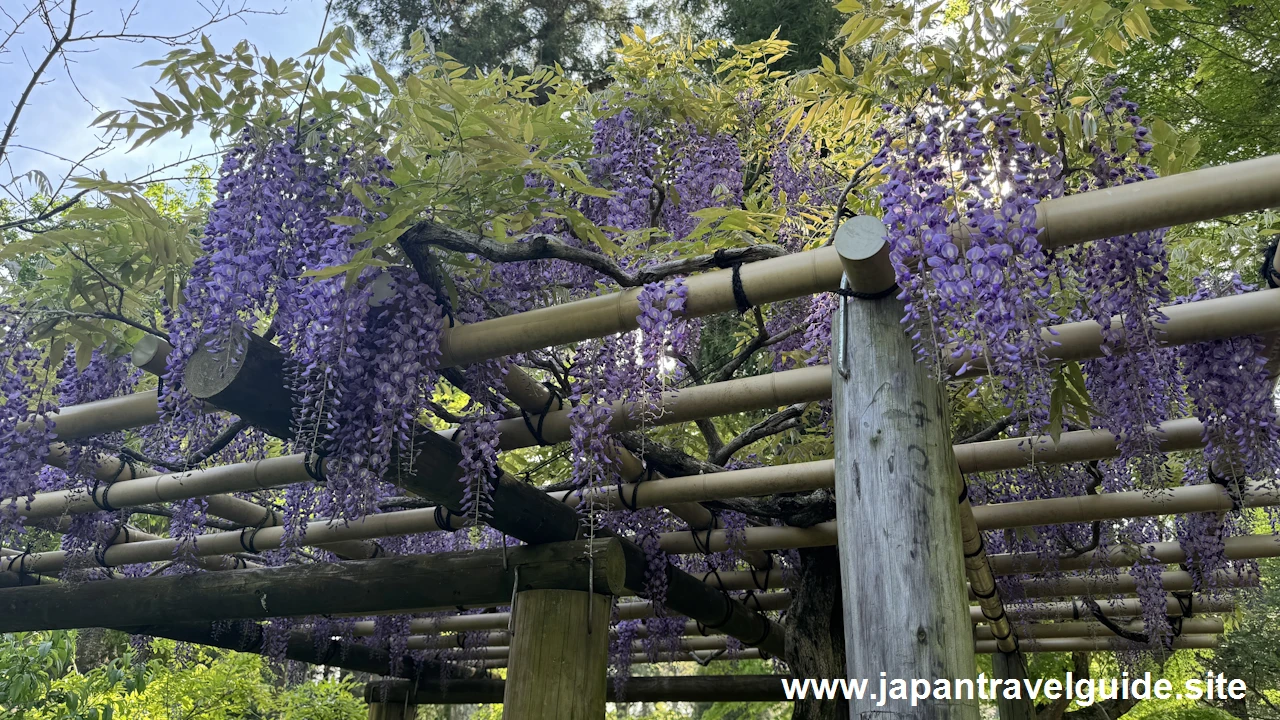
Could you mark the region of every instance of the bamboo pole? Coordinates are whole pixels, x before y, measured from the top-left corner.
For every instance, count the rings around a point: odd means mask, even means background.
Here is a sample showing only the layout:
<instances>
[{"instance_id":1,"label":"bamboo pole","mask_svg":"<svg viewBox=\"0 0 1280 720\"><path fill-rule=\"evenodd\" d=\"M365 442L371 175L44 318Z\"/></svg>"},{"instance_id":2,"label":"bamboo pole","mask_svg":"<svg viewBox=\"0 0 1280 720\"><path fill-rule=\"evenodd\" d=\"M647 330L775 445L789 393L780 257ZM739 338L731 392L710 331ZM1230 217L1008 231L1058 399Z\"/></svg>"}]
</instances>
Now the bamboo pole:
<instances>
[{"instance_id":1,"label":"bamboo pole","mask_svg":"<svg viewBox=\"0 0 1280 720\"><path fill-rule=\"evenodd\" d=\"M966 483L961 497L959 517L965 568L970 588L977 598L984 621L989 625L1002 653L1017 654L1018 645L999 592L985 548L983 538L974 518L973 509L968 498L968 487ZM1022 658L1005 658L1010 661L1005 669L1026 668Z\"/></svg>"},{"instance_id":2,"label":"bamboo pole","mask_svg":"<svg viewBox=\"0 0 1280 720\"><path fill-rule=\"evenodd\" d=\"M1231 511L1234 502L1223 486L1214 483L1150 491L1136 491L1024 501L980 506L975 509L975 515L982 529L1003 529L1127 518L1207 512ZM1280 504L1280 491L1266 483L1253 483L1242 487L1239 504L1244 507L1266 507Z\"/></svg>"},{"instance_id":3,"label":"bamboo pole","mask_svg":"<svg viewBox=\"0 0 1280 720\"><path fill-rule=\"evenodd\" d=\"M1020 628L1020 638L1030 640L1073 638L1115 637L1115 633L1100 622L1061 622L1059 623L1032 623ZM1181 620L1181 633L1188 635L1210 634L1219 635L1225 632L1225 622L1219 617L1194 617ZM1142 620L1125 623L1120 623L1119 627L1127 632L1140 634L1146 631ZM989 627L981 626L975 628L974 637L977 641L991 641L995 639Z\"/></svg>"},{"instance_id":4,"label":"bamboo pole","mask_svg":"<svg viewBox=\"0 0 1280 720\"><path fill-rule=\"evenodd\" d=\"M449 633L460 633L493 630L504 630L510 627L511 617L509 612L489 612L479 614L457 615L438 618L416 618L411 620L409 630L412 635L427 635ZM752 608L764 611L783 610L791 604L791 594L786 592L758 594L749 601ZM649 618L655 614L650 601L617 602L616 609L619 621ZM354 624L351 634L356 637L371 636L375 633L375 622L361 621ZM700 628L712 633L717 632L690 619L686 624L686 631L693 632Z\"/></svg>"},{"instance_id":5,"label":"bamboo pole","mask_svg":"<svg viewBox=\"0 0 1280 720\"><path fill-rule=\"evenodd\" d=\"M1116 651L1130 648L1145 649L1132 643L1115 638L1098 637L1100 638L1062 638L1038 640L1029 640L1022 642L1022 648L1026 652ZM1216 649L1221 642L1218 635L1185 635L1171 640L1172 649ZM999 652L994 641L977 641L974 650L979 654L991 654Z\"/></svg>"},{"instance_id":6,"label":"bamboo pole","mask_svg":"<svg viewBox=\"0 0 1280 720\"><path fill-rule=\"evenodd\" d=\"M278 512L227 494L216 494L206 495L202 493L196 497L205 497L207 512L211 515L248 527L275 527L283 525L283 516ZM114 483L159 477L164 474L151 469L138 467L122 459L105 455L100 455L92 459L80 462L93 462L93 467L87 470L103 483ZM377 556L382 550L374 543L354 543L348 544L327 545L323 547L343 558L363 559ZM51 446L45 463L67 470L70 460L70 450L66 445L59 443ZM207 471L192 471L192 478L203 476L197 474Z\"/></svg>"},{"instance_id":7,"label":"bamboo pole","mask_svg":"<svg viewBox=\"0 0 1280 720\"><path fill-rule=\"evenodd\" d=\"M1143 543L1140 547L1130 546L1115 546L1102 553L1095 551L1073 558L1046 562L1034 553L1006 554L991 556L992 566L997 575L1032 574L1046 572L1088 570L1104 567L1120 568L1132 566L1141 558L1164 564L1183 564L1189 559L1178 542ZM1227 560L1241 560L1280 557L1280 538L1270 534L1252 535L1229 537L1224 540L1224 553Z\"/></svg>"},{"instance_id":8,"label":"bamboo pole","mask_svg":"<svg viewBox=\"0 0 1280 720\"><path fill-rule=\"evenodd\" d=\"M222 569L227 562L235 562L233 558L217 557L249 550L263 551L281 548L286 540L286 530L281 524L264 527L201 535L193 547L184 547L183 541L135 532L122 534L118 542L105 549L96 559L100 566L110 567L168 560L180 551L187 552ZM345 524L331 520L319 520L306 524L300 545L327 548L336 546L345 547L362 540L444 530L439 526L434 507L369 515ZM19 558L0 558L0 568L31 573L47 573L59 570L65 566L67 556L63 550L29 554Z\"/></svg>"},{"instance_id":9,"label":"bamboo pole","mask_svg":"<svg viewBox=\"0 0 1280 720\"><path fill-rule=\"evenodd\" d=\"M1005 607L1010 618L1018 621L1061 620L1081 620L1091 617L1090 611L1076 599L1068 602L1052 602L1021 604ZM1194 594L1180 598L1171 594L1166 597L1166 614L1171 617L1196 614L1231 613L1236 609L1232 599L1200 594ZM1141 616L1143 610L1141 600L1133 598L1118 600L1099 599L1099 605L1109 619ZM972 621L976 624L984 620L980 607L974 606L970 608ZM1184 602L1189 610L1184 609Z\"/></svg>"},{"instance_id":10,"label":"bamboo pole","mask_svg":"<svg viewBox=\"0 0 1280 720\"><path fill-rule=\"evenodd\" d=\"M1262 158L1044 201L1036 206L1040 243L1055 248L1097 239L1202 220L1280 205L1280 155ZM464 365L488 359L630 331L637 328L639 287L620 292L451 328L441 337L442 366ZM842 270L835 247L821 249L742 265L740 275L742 288L753 304L763 304L838 289ZM731 270L722 270L688 277L685 317L699 317L736 309Z\"/></svg>"},{"instance_id":11,"label":"bamboo pole","mask_svg":"<svg viewBox=\"0 0 1280 720\"><path fill-rule=\"evenodd\" d=\"M563 400L551 393L547 387L535 380L516 365L508 365L502 380L506 390L506 395L523 410L539 416L545 411L550 411L552 403L558 401L557 410L564 410ZM696 530L715 529L723 526L719 518L697 502L673 502L664 504L667 510ZM606 450L617 464L620 477L662 479L663 475L657 472L647 473L645 465L625 447L610 444ZM764 553L751 551L746 559L755 567L763 569L772 566L772 558ZM593 501L595 495L585 495ZM541 421L534 419L535 426Z\"/></svg>"},{"instance_id":12,"label":"bamboo pole","mask_svg":"<svg viewBox=\"0 0 1280 720\"><path fill-rule=\"evenodd\" d=\"M872 262L886 249L884 226L876 219L864 216L847 221L837 246L848 281L868 283L851 288L865 295L856 299L841 298L832 331L833 395L837 513L847 676L875 677L883 671L891 677L971 677L976 674L973 647L962 640L971 628L965 608L959 503L963 481L952 452L947 405L941 386L924 365L917 363L912 343L902 329L903 302L890 295L873 299L893 282L874 282ZM922 720L977 720L977 703L960 700L898 711L897 716ZM851 718L877 713L873 701L855 698L848 701Z\"/></svg>"},{"instance_id":13,"label":"bamboo pole","mask_svg":"<svg viewBox=\"0 0 1280 720\"><path fill-rule=\"evenodd\" d=\"M55 439L64 441L88 437L116 431L151 425L159 422L160 416L156 389L132 394L64 407L57 412L35 419L37 423L52 422ZM30 427L30 423L22 422L17 425L20 432Z\"/></svg>"},{"instance_id":14,"label":"bamboo pole","mask_svg":"<svg viewBox=\"0 0 1280 720\"><path fill-rule=\"evenodd\" d=\"M684 389L661 397L657 419L644 418L646 425L660 425L830 398L830 367L815 366ZM280 436L291 435L289 393L283 382L283 361L277 349L264 341L249 339L242 351L250 358L248 370L230 376L223 355L196 353L202 359L194 374L199 375L193 391L224 408L246 403L264 408L258 422ZM1254 334L1280 332L1280 288L1160 308L1169 321L1151 324L1150 331L1169 346ZM1051 358L1080 360L1102 356L1100 328L1093 320L1059 325L1043 331L1056 343L1047 350ZM128 428L102 412L96 403L62 409L102 432ZM539 444L521 418L501 421L504 450ZM543 439L553 443L568 440L567 409L549 412L543 423ZM637 428L641 416L633 406L618 404L614 409L610 433ZM137 405L138 417L159 412L153 405L142 406L154 400L154 393L141 393L126 399L113 399L102 403L126 402ZM1015 465L965 468L967 472L1023 466ZM242 379L233 389L231 380ZM1109 436L1101 442L1115 444ZM1046 437L1039 444L1052 445Z\"/></svg>"},{"instance_id":15,"label":"bamboo pole","mask_svg":"<svg viewBox=\"0 0 1280 720\"><path fill-rule=\"evenodd\" d=\"M158 502L167 502L234 492L244 492L312 481L312 475L306 466L306 458L302 455L290 455L249 462L218 466L209 469L156 475L145 478L128 479L94 487L91 491L84 489L64 490L37 494L31 502L21 507L20 512L27 522L70 514L96 513L106 507L128 507ZM323 473L323 461L314 472ZM264 516L260 511L256 517L259 523ZM247 521L252 516L240 516Z\"/></svg>"},{"instance_id":16,"label":"bamboo pole","mask_svg":"<svg viewBox=\"0 0 1280 720\"><path fill-rule=\"evenodd\" d=\"M1021 598L1077 597L1091 595L1098 597L1117 595L1131 595L1137 593L1136 581L1131 575L1124 574L1116 576L1099 575L1027 580L1021 582ZM1216 588L1235 587L1256 587L1260 581L1256 574L1231 571L1219 571L1213 574L1211 586ZM1167 592L1183 592L1194 590L1193 578L1189 572L1179 570L1162 572L1160 580L1161 587ZM977 600L970 591L970 600Z\"/></svg>"},{"instance_id":17,"label":"bamboo pole","mask_svg":"<svg viewBox=\"0 0 1280 720\"><path fill-rule=\"evenodd\" d=\"M507 602L515 590L559 589L614 594L623 592L627 565L620 540L607 539L586 543L578 542L316 564L167 577L125 578L101 583L63 584L8 589L0 595L0 632L91 627L130 627L163 618L170 623L316 615L397 613L469 604ZM608 603L601 615L607 620Z\"/></svg>"},{"instance_id":18,"label":"bamboo pole","mask_svg":"<svg viewBox=\"0 0 1280 720\"><path fill-rule=\"evenodd\" d=\"M1231 500L1218 485L1200 485L1153 493L1133 492L1031 501L973 508L977 528L982 530L1088 521L1102 519L1231 509ZM837 521L830 521L805 528L790 526L749 527L739 531L674 531L660 535L660 548L671 555L736 550L776 550L836 545ZM302 544L325 547L369 539L442 530L435 507L375 514L344 525L321 519L307 524ZM108 566L166 560L180 547L177 541L133 534L128 545L117 545L106 550L101 559ZM243 551L245 531L204 534L191 552L200 558ZM15 570L47 573L62 568L64 554L56 551L27 555ZM1274 550L1266 535L1254 539L1232 538L1227 543L1241 557L1271 557ZM1257 507L1280 504L1280 493L1259 484L1246 487L1244 506ZM284 540L284 527L276 525L255 530L253 546L260 550L279 548ZM996 556L995 575L1042 571L1031 557L1023 566L1005 556ZM729 589L753 589L750 573L743 573ZM1057 567L1062 570L1088 568L1090 555ZM228 466L224 479L235 473L248 476L246 467ZM1180 558L1172 547L1162 549L1159 557ZM118 484L131 494L144 492L129 482ZM285 458L278 458L280 466L298 472ZM449 527L457 528L466 522L452 516ZM44 518L51 501L38 505ZM698 476L699 481L717 476Z\"/></svg>"},{"instance_id":19,"label":"bamboo pole","mask_svg":"<svg viewBox=\"0 0 1280 720\"><path fill-rule=\"evenodd\" d=\"M1127 647L1134 643L1118 638L1099 623L1058 623L1032 625L1024 631L1027 636L1019 642L1026 644L1029 651L1043 651L1057 643L1069 644L1073 642L1104 643L1098 650L1123 649L1109 645L1115 642ZM688 637L664 646L657 651L660 656L726 651L728 647L724 637ZM1192 641L1191 647L1210 638L1216 643L1224 627L1223 620L1215 618L1197 618L1184 621L1185 634L1179 638L1200 638ZM483 645L456 650L457 658L500 659L508 657L510 649L504 645ZM974 650L979 653L1001 653L995 640L982 633L972 640ZM644 642L634 641L632 647L632 652L639 656L646 656ZM1143 626L1141 622L1127 624L1124 629L1141 631ZM586 635L579 626L575 633ZM437 649L427 647L418 649ZM989 628L980 628L983 632Z\"/></svg>"}]
</instances>

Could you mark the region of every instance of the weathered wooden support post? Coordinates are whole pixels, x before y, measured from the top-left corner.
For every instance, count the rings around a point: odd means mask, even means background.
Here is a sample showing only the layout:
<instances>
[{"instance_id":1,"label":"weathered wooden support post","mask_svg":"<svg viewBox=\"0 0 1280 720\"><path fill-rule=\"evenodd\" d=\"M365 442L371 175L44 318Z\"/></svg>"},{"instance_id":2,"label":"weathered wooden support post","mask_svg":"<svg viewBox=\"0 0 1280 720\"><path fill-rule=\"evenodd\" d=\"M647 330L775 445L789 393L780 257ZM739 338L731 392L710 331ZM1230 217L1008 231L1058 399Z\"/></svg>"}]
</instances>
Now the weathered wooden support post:
<instances>
[{"instance_id":1,"label":"weathered wooden support post","mask_svg":"<svg viewBox=\"0 0 1280 720\"><path fill-rule=\"evenodd\" d=\"M368 708L368 720L414 720L417 716L417 706L408 704L406 699L395 702L370 702Z\"/></svg>"},{"instance_id":2,"label":"weathered wooden support post","mask_svg":"<svg viewBox=\"0 0 1280 720\"><path fill-rule=\"evenodd\" d=\"M414 691L419 684L415 682L388 680L368 682L365 687L364 699L368 706L368 720L414 720L417 716L417 700Z\"/></svg>"},{"instance_id":3,"label":"weathered wooden support post","mask_svg":"<svg viewBox=\"0 0 1280 720\"><path fill-rule=\"evenodd\" d=\"M573 590L529 590L516 595L504 698L504 718L511 720L540 720L547 717L562 720L600 720L605 717L609 631L611 598L605 595Z\"/></svg>"},{"instance_id":4,"label":"weathered wooden support post","mask_svg":"<svg viewBox=\"0 0 1280 720\"><path fill-rule=\"evenodd\" d=\"M846 673L853 679L867 679L874 688L880 679L974 678L976 670L961 545L959 504L962 482L952 450L947 405L941 385L926 365L917 362L913 344L902 327L903 301L897 300L884 225L875 218L861 215L842 224L834 242L845 269L847 284L858 296L842 299L833 332L836 489L845 626ZM877 698L850 701L850 717L856 719L977 720L976 700L929 700L912 707L909 701Z\"/></svg>"},{"instance_id":5,"label":"weathered wooden support post","mask_svg":"<svg viewBox=\"0 0 1280 720\"><path fill-rule=\"evenodd\" d=\"M998 651L992 655L994 676L999 679L1020 683L1028 678L1027 668L1025 656L1021 651L1009 652ZM1000 693L997 702L999 720L1035 720L1036 714L1033 702L1025 693L1018 699L1010 699L1005 697L1004 693Z\"/></svg>"}]
</instances>

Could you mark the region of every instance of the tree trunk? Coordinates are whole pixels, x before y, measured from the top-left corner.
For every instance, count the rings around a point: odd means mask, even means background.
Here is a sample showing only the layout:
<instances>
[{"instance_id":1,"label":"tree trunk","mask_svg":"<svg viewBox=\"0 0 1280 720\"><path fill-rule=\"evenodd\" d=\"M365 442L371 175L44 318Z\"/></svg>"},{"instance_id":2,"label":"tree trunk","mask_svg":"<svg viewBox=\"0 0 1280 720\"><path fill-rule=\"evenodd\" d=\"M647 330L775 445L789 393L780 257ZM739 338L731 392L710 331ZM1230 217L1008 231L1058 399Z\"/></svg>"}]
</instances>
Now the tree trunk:
<instances>
[{"instance_id":1,"label":"tree trunk","mask_svg":"<svg viewBox=\"0 0 1280 720\"><path fill-rule=\"evenodd\" d=\"M845 678L845 651L838 550L832 546L799 550L800 565L798 571L799 579L788 614L787 662L795 678ZM849 717L848 702L842 698L838 700L808 700L794 702L792 720L842 720Z\"/></svg>"}]
</instances>

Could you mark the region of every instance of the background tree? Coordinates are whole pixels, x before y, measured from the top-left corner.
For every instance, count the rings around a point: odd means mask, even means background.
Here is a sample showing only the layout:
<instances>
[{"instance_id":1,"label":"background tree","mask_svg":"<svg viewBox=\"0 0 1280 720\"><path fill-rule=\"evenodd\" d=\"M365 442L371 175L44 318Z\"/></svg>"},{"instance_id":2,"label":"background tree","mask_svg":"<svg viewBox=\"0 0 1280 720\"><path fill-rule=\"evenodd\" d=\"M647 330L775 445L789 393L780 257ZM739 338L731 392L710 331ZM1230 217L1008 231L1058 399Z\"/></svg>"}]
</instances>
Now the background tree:
<instances>
[{"instance_id":1,"label":"background tree","mask_svg":"<svg viewBox=\"0 0 1280 720\"><path fill-rule=\"evenodd\" d=\"M608 62L608 49L613 39L633 24L652 18L651 8L643 3L637 5L619 0L448 0L442 3L431 0L335 0L334 8L344 20L356 28L375 53L384 60L409 48L409 37L415 32L423 33L433 50L449 55L464 65L484 70L505 67L526 72L538 66L559 65L572 74L589 80L599 76Z\"/></svg>"}]
</instances>

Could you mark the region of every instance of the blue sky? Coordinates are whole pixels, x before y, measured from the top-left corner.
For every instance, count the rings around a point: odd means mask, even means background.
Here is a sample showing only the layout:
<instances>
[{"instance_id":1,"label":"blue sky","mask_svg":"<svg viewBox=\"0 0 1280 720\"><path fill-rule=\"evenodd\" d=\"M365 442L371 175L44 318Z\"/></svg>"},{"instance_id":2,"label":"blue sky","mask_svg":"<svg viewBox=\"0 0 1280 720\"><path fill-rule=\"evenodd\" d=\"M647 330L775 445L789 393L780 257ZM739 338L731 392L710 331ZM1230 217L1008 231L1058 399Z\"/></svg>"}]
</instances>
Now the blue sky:
<instances>
[{"instance_id":1,"label":"blue sky","mask_svg":"<svg viewBox=\"0 0 1280 720\"><path fill-rule=\"evenodd\" d=\"M14 142L68 158L78 158L98 145L90 123L102 110L126 108L125 97L151 99L149 90L157 81L159 67L137 67L140 63L163 55L170 48L155 42L94 41L78 49L93 51L73 54L70 72L85 99L81 98L69 80L67 70L59 64L51 66L47 74L51 82L37 88L21 117ZM262 52L281 58L307 51L319 37L324 16L323 0L228 0L247 3L251 9L278 11L279 15L249 15L210 27L206 32L219 50L228 48L246 38ZM7 120L18 97L32 76L27 63L36 64L41 60L50 35L41 25L27 24L25 33L10 43L9 51L0 57L0 122ZM119 149L93 163L93 170L105 169L112 178L132 177L157 165L168 164L185 153L209 152L213 145L196 131L184 139L170 138L128 154ZM194 0L138 0L129 32L175 34L206 23L210 13ZM79 0L81 9L92 11L77 22L76 31L119 32L122 15L136 4L119 0ZM14 149L11 159L15 175L36 167L55 179L69 166L66 162L29 150ZM0 5L7 15L17 15L34 0L0 0ZM0 14L0 39L9 33L14 23ZM0 169L0 183L9 179L9 168Z\"/></svg>"}]
</instances>

